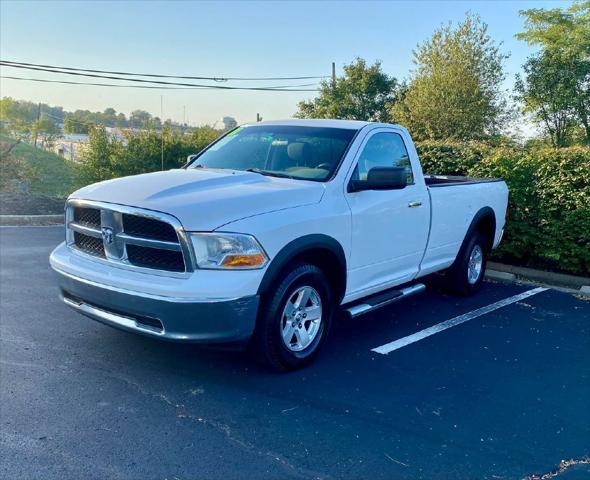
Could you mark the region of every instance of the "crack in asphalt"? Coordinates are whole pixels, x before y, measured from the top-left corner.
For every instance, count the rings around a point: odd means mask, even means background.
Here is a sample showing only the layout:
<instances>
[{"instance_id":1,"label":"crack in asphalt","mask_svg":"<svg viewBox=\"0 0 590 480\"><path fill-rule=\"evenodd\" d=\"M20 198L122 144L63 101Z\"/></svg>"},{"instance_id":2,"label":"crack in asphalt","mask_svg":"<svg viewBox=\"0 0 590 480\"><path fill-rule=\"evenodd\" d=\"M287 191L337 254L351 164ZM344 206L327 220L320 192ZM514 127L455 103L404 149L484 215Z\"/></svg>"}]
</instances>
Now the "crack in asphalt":
<instances>
[{"instance_id":1,"label":"crack in asphalt","mask_svg":"<svg viewBox=\"0 0 590 480\"><path fill-rule=\"evenodd\" d=\"M111 377L123 382L132 387L143 395L157 399L178 411L177 417L191 420L199 424L207 426L222 434L233 443L246 450L259 456L267 457L276 462L287 471L297 476L297 477L306 479L313 478L317 480L330 480L331 476L299 467L293 464L281 455L275 452L262 450L258 448L253 444L242 439L236 436L229 425L215 420L206 419L187 412L184 404L175 402L168 396L162 393L152 392L148 391L140 384L127 377L107 372L102 372Z\"/></svg>"},{"instance_id":2,"label":"crack in asphalt","mask_svg":"<svg viewBox=\"0 0 590 480\"><path fill-rule=\"evenodd\" d=\"M523 480L547 480L555 477L565 472L572 467L578 465L590 465L590 455L577 459L562 460L556 468L545 473L541 474L533 474L528 476Z\"/></svg>"}]
</instances>

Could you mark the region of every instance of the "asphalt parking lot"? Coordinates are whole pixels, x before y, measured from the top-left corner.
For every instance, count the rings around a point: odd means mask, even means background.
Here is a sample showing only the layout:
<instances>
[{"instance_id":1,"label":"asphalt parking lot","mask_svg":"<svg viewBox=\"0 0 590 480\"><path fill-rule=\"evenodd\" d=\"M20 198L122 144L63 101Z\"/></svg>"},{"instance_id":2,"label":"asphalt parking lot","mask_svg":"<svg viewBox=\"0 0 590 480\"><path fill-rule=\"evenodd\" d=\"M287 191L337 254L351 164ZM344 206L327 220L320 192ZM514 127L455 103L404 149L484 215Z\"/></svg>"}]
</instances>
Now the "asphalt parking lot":
<instances>
[{"instance_id":1,"label":"asphalt parking lot","mask_svg":"<svg viewBox=\"0 0 590 480\"><path fill-rule=\"evenodd\" d=\"M62 227L0 228L0 426L0 474L1 478L86 479L297 479L314 478L359 479L520 479L554 470L563 459L583 459L590 451L590 302L552 289L541 292L382 355L371 350L533 288L529 286L486 283L480 295L462 300L433 290L355 320L338 322L326 349L314 364L304 370L282 375L265 372L240 353L215 351L162 342L117 331L76 314L59 302L48 263L49 252L63 238ZM577 465L557 477L567 479L590 478L590 465Z\"/></svg>"}]
</instances>

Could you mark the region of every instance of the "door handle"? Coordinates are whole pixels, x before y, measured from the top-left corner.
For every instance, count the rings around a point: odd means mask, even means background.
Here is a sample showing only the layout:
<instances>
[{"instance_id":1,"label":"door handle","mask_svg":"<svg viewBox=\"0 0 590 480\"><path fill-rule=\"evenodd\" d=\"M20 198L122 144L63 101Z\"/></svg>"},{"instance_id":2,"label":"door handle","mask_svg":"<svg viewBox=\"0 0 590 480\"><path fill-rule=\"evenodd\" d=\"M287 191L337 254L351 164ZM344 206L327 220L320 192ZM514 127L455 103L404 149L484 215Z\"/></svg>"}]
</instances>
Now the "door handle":
<instances>
[{"instance_id":1,"label":"door handle","mask_svg":"<svg viewBox=\"0 0 590 480\"><path fill-rule=\"evenodd\" d=\"M422 204L422 202L418 201L411 201L413 202L409 202L408 205L409 208L413 208L420 207Z\"/></svg>"}]
</instances>

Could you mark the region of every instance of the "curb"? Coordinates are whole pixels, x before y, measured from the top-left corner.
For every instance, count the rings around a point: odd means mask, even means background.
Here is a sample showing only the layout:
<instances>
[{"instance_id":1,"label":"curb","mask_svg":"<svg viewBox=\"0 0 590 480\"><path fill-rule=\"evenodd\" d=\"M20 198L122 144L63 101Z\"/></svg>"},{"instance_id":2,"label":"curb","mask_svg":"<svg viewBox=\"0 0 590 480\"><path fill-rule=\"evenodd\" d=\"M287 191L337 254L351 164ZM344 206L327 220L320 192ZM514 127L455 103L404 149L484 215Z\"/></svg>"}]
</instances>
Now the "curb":
<instances>
[{"instance_id":1,"label":"curb","mask_svg":"<svg viewBox=\"0 0 590 480\"><path fill-rule=\"evenodd\" d=\"M511 282L516 281L516 275L510 273L494 270L486 270L486 275L485 273L486 278L493 279L491 280L506 281Z\"/></svg>"},{"instance_id":2,"label":"curb","mask_svg":"<svg viewBox=\"0 0 590 480\"><path fill-rule=\"evenodd\" d=\"M64 225L64 217L63 213L58 215L0 215L0 226L37 226L60 225Z\"/></svg>"},{"instance_id":3,"label":"curb","mask_svg":"<svg viewBox=\"0 0 590 480\"><path fill-rule=\"evenodd\" d=\"M547 285L560 290L590 298L590 278L544 271L523 267L502 264L494 262L488 262L489 269L486 272L486 278L497 281L530 283Z\"/></svg>"},{"instance_id":4,"label":"curb","mask_svg":"<svg viewBox=\"0 0 590 480\"><path fill-rule=\"evenodd\" d=\"M527 278L532 280L560 286L579 289L585 286L590 286L590 278L580 276L558 273L551 272L524 267L513 266L495 262L488 262L489 268L496 271L510 273L520 277Z\"/></svg>"}]
</instances>

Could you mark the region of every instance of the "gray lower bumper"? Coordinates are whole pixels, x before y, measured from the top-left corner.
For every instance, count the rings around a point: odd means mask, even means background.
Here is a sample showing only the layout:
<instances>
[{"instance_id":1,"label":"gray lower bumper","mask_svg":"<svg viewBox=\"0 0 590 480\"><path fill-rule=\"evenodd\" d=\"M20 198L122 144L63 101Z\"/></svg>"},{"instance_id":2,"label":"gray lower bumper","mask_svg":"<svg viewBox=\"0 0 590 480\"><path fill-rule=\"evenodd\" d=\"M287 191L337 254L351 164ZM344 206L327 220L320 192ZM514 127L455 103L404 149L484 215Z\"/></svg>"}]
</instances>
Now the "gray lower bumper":
<instances>
[{"instance_id":1,"label":"gray lower bumper","mask_svg":"<svg viewBox=\"0 0 590 480\"><path fill-rule=\"evenodd\" d=\"M120 290L113 287L100 285L59 271L55 271L64 303L80 313L100 322L123 330L168 340L202 343L222 343L245 342L253 332L257 314L259 297L253 296L230 300L194 302L186 299L173 299Z\"/></svg>"}]
</instances>

